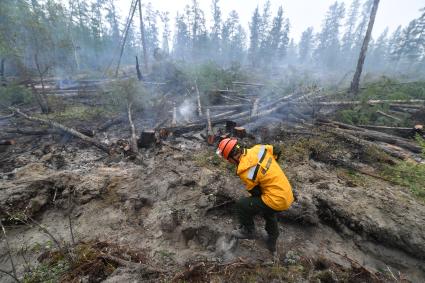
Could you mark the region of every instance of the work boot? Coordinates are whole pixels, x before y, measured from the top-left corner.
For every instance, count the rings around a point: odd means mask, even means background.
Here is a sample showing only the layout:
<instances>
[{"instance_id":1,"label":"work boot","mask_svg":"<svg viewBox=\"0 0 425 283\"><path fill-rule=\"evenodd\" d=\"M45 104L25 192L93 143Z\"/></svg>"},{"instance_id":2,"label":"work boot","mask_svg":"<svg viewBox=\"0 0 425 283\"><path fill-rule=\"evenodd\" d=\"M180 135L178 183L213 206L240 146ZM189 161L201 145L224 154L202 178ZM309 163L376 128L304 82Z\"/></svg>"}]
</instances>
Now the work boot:
<instances>
[{"instance_id":1,"label":"work boot","mask_svg":"<svg viewBox=\"0 0 425 283\"><path fill-rule=\"evenodd\" d=\"M276 248L277 238L273 237L271 237L269 236L266 242L266 246L269 251L273 254L276 252Z\"/></svg>"},{"instance_id":2,"label":"work boot","mask_svg":"<svg viewBox=\"0 0 425 283\"><path fill-rule=\"evenodd\" d=\"M244 226L241 226L240 228L231 232L231 236L232 236L239 239L254 239L255 237L255 229L251 228L248 228Z\"/></svg>"}]
</instances>

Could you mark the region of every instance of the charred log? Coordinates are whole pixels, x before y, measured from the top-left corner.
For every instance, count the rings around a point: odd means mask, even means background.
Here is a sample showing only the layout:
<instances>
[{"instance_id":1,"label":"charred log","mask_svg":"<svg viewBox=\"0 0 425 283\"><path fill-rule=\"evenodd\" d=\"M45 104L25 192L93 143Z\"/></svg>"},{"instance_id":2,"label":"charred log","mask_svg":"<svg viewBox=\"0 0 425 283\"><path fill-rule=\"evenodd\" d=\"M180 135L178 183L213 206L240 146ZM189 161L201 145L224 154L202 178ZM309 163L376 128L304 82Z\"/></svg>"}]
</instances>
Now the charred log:
<instances>
[{"instance_id":1,"label":"charred log","mask_svg":"<svg viewBox=\"0 0 425 283\"><path fill-rule=\"evenodd\" d=\"M40 118L27 115L17 108L11 107L9 107L9 110L16 112L18 114L28 120L40 123L45 124L53 128L63 131L72 135L86 142L91 144L100 149L108 153L109 155L109 147L102 143L77 131L77 130L67 127L57 122Z\"/></svg>"}]
</instances>

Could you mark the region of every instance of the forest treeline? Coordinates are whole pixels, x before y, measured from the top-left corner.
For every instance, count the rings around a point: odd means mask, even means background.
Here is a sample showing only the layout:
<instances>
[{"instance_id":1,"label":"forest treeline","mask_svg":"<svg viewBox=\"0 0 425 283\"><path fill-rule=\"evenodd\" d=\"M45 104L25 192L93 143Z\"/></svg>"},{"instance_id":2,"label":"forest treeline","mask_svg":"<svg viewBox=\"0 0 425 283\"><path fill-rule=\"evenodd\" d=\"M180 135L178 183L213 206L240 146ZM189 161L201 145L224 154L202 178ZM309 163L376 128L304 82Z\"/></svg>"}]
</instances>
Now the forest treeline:
<instances>
[{"instance_id":1,"label":"forest treeline","mask_svg":"<svg viewBox=\"0 0 425 283\"><path fill-rule=\"evenodd\" d=\"M347 8L344 3L336 2L329 7L320 29L309 27L302 34L298 42L291 38L291 23L282 6L273 12L270 1L254 10L249 25L249 30L245 30L236 11L231 11L228 16L223 14L218 0L211 0L211 22L206 21L207 12L200 9L199 0L194 0L174 17L166 12L157 11L152 3L142 2L141 12L144 25L145 49L150 61L164 57L192 62L212 60L225 67L233 64L246 65L265 70L271 70L284 66L293 65L306 70L327 71L345 73L354 69L367 27L373 0L353 0ZM118 61L120 47L124 37L124 30L128 30L122 64L134 64L136 55L143 56L140 23L137 19L139 10L134 8L135 15L131 22L131 10L128 16L118 14L117 0L1 0L0 5L0 44L1 74L17 75L46 74L63 76L89 70L103 72ZM405 27L400 26L392 33L387 29L371 41L368 51L366 65L368 71L416 74L425 71L425 7L418 18L413 20ZM135 7L139 0L132 0L131 6Z\"/></svg>"}]
</instances>

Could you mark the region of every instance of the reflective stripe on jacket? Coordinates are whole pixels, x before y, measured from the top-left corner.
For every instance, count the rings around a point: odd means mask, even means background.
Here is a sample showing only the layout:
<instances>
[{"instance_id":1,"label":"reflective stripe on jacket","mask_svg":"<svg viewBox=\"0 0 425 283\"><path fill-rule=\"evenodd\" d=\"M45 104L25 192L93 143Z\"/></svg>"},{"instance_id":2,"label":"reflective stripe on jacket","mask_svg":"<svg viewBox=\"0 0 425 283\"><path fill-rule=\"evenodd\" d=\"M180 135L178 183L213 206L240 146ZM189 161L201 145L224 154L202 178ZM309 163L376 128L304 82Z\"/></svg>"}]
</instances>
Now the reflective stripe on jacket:
<instances>
[{"instance_id":1,"label":"reflective stripe on jacket","mask_svg":"<svg viewBox=\"0 0 425 283\"><path fill-rule=\"evenodd\" d=\"M240 159L237 170L237 173L246 186L248 192L256 186L259 186L261 191L261 198L265 204L274 210L281 211L288 209L291 205L294 199L290 183L284 173L275 159L273 155L273 147L270 145L257 145L253 147L245 150Z\"/></svg>"}]
</instances>

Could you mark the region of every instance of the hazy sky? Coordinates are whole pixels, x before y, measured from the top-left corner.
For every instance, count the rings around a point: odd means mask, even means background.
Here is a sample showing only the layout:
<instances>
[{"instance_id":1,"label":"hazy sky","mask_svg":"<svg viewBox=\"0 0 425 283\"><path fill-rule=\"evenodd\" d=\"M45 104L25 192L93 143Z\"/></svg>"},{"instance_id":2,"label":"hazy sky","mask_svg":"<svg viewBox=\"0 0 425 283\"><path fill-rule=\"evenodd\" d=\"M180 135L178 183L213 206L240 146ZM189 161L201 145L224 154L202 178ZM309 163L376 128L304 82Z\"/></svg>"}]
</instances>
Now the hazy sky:
<instances>
[{"instance_id":1,"label":"hazy sky","mask_svg":"<svg viewBox=\"0 0 425 283\"><path fill-rule=\"evenodd\" d=\"M289 17L291 25L291 32L290 36L298 40L303 30L310 26L316 31L320 30L322 22L329 6L335 2L335 0L271 0L273 14L276 14L278 6L282 5L284 10L284 16ZM381 0L373 32L374 38L388 26L391 33L399 25L407 25L412 19L417 18L420 14L419 9L425 7L425 0ZM256 6L263 6L266 0L221 0L220 3L223 18L227 18L227 16L231 10L237 10L244 28L248 31L248 23ZM191 4L191 0L157 0L151 1L154 8L163 11L169 11L172 25L174 26L174 22L177 11L182 11L186 4ZM211 18L211 0L199 0L202 9L206 15L208 22ZM127 15L131 0L118 0L123 15ZM351 0L339 0L346 4L346 9L350 7ZM142 4L150 1L142 0Z\"/></svg>"}]
</instances>

